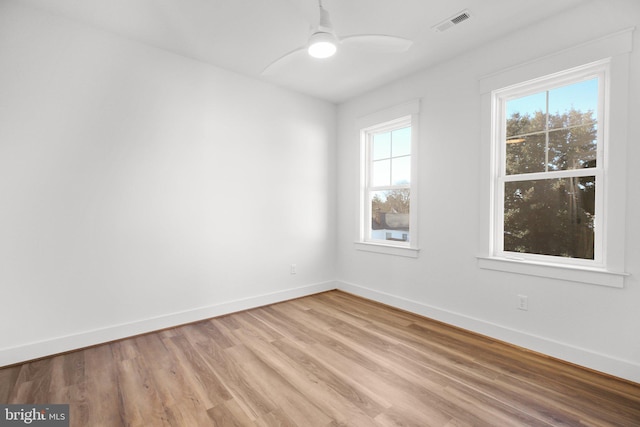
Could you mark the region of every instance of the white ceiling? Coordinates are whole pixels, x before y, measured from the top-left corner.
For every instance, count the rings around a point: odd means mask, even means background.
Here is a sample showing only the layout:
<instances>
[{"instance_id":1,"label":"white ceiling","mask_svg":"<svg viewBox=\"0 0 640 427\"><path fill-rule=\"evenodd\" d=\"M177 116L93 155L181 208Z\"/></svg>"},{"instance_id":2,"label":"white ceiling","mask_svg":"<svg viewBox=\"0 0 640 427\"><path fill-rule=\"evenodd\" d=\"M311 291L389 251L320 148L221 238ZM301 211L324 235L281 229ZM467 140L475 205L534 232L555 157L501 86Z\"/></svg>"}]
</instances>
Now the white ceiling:
<instances>
[{"instance_id":1,"label":"white ceiling","mask_svg":"<svg viewBox=\"0 0 640 427\"><path fill-rule=\"evenodd\" d=\"M323 6L329 11L335 30L339 36L358 34L389 34L414 40L412 47L404 53L377 52L343 46L336 56L323 61L301 55L266 74L261 73L273 60L305 44L311 27L318 21L318 0L22 0L67 17L170 51L336 103L341 102L398 78L447 59L560 12L585 0L323 0ZM472 18L440 34L432 30L433 26L465 9L470 12Z\"/></svg>"}]
</instances>

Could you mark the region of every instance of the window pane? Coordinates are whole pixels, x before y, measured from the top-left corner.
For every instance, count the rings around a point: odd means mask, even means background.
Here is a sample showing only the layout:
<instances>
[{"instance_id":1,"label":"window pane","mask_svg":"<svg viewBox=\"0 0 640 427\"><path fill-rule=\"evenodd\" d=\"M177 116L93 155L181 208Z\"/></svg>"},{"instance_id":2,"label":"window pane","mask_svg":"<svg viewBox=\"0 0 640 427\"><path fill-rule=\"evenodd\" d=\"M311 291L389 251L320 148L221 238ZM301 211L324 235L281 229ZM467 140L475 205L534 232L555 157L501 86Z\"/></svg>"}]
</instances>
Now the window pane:
<instances>
[{"instance_id":1,"label":"window pane","mask_svg":"<svg viewBox=\"0 0 640 427\"><path fill-rule=\"evenodd\" d=\"M546 137L544 133L512 138L506 140L506 175L540 172L545 172L545 153Z\"/></svg>"},{"instance_id":2,"label":"window pane","mask_svg":"<svg viewBox=\"0 0 640 427\"><path fill-rule=\"evenodd\" d=\"M549 91L549 125L550 129L580 125L584 125L597 122L598 90L598 78L569 85L554 89Z\"/></svg>"},{"instance_id":3,"label":"window pane","mask_svg":"<svg viewBox=\"0 0 640 427\"><path fill-rule=\"evenodd\" d=\"M388 159L383 160L373 161L372 166L371 185L375 187L380 186L386 186L390 185L391 167L391 161Z\"/></svg>"},{"instance_id":4,"label":"window pane","mask_svg":"<svg viewBox=\"0 0 640 427\"><path fill-rule=\"evenodd\" d=\"M410 183L410 169L411 165L410 156L403 156L405 157L392 158L392 172L391 181L392 185L402 185Z\"/></svg>"},{"instance_id":5,"label":"window pane","mask_svg":"<svg viewBox=\"0 0 640 427\"><path fill-rule=\"evenodd\" d=\"M375 160L383 159L391 157L391 132L387 132L383 133L373 134L373 140L372 159Z\"/></svg>"},{"instance_id":6,"label":"window pane","mask_svg":"<svg viewBox=\"0 0 640 427\"><path fill-rule=\"evenodd\" d=\"M505 183L504 210L504 251L567 257L586 259L594 259L595 186L596 188L595 176L512 182Z\"/></svg>"},{"instance_id":7,"label":"window pane","mask_svg":"<svg viewBox=\"0 0 640 427\"><path fill-rule=\"evenodd\" d=\"M371 212L371 238L378 240L403 241L409 242L409 234L410 226L409 222L410 212L410 189L400 189L398 190L382 191L370 192Z\"/></svg>"},{"instance_id":8,"label":"window pane","mask_svg":"<svg viewBox=\"0 0 640 427\"><path fill-rule=\"evenodd\" d=\"M506 106L507 132L507 137L541 131L546 128L546 92L539 93L507 101Z\"/></svg>"},{"instance_id":9,"label":"window pane","mask_svg":"<svg viewBox=\"0 0 640 427\"><path fill-rule=\"evenodd\" d=\"M392 156L395 157L409 155L411 154L411 128L409 127L408 127L392 131Z\"/></svg>"},{"instance_id":10,"label":"window pane","mask_svg":"<svg viewBox=\"0 0 640 427\"><path fill-rule=\"evenodd\" d=\"M597 143L597 131L594 125L586 125L569 129L560 129L549 133L549 170L567 170L596 167Z\"/></svg>"}]
</instances>

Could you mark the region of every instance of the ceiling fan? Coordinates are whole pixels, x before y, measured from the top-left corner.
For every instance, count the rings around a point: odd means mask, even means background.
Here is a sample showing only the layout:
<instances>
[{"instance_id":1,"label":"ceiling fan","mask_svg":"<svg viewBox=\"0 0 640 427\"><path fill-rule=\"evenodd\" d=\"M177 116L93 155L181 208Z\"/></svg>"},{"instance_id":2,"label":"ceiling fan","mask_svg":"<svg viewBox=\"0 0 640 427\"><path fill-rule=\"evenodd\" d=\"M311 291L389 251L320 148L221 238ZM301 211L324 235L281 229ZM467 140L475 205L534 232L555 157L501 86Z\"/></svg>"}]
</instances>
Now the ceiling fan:
<instances>
[{"instance_id":1,"label":"ceiling fan","mask_svg":"<svg viewBox=\"0 0 640 427\"><path fill-rule=\"evenodd\" d=\"M340 45L347 44L356 45L363 48L384 52L403 52L409 49L413 42L408 39L391 35L379 34L363 34L338 37L332 25L328 11L322 7L322 0L318 0L319 12L319 23L312 30L309 38L307 44L285 54L274 61L265 68L262 72L264 74L271 70L278 64L290 57L305 51L312 57L319 59L324 59L333 56L338 50Z\"/></svg>"}]
</instances>

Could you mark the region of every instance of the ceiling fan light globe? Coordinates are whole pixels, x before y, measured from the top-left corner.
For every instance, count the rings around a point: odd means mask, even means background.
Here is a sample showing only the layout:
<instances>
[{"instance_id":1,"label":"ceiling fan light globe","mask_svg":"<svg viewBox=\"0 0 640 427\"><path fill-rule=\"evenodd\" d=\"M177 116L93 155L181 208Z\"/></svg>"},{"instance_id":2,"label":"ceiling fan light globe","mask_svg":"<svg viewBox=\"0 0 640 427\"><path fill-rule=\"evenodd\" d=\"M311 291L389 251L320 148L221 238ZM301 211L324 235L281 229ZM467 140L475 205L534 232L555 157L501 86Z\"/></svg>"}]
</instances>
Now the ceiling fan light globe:
<instances>
[{"instance_id":1,"label":"ceiling fan light globe","mask_svg":"<svg viewBox=\"0 0 640 427\"><path fill-rule=\"evenodd\" d=\"M320 59L326 58L330 57L334 55L337 49L335 44L328 42L320 42L309 46L308 52L312 57Z\"/></svg>"},{"instance_id":2,"label":"ceiling fan light globe","mask_svg":"<svg viewBox=\"0 0 640 427\"><path fill-rule=\"evenodd\" d=\"M312 35L309 41L308 46L308 52L310 56L321 59L331 57L336 53L337 49L337 45L335 37L332 34L324 32L317 32Z\"/></svg>"}]
</instances>

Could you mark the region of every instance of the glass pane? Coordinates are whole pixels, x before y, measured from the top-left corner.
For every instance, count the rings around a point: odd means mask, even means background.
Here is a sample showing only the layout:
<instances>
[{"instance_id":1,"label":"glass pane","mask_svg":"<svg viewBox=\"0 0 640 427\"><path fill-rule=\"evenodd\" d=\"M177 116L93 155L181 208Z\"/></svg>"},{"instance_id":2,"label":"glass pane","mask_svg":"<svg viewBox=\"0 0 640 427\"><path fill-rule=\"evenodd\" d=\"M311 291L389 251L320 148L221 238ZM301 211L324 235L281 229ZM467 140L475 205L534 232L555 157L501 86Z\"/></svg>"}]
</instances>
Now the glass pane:
<instances>
[{"instance_id":1,"label":"glass pane","mask_svg":"<svg viewBox=\"0 0 640 427\"><path fill-rule=\"evenodd\" d=\"M549 133L549 170L567 170L596 167L597 143L597 131L594 125L586 125L569 129L560 129Z\"/></svg>"},{"instance_id":2,"label":"glass pane","mask_svg":"<svg viewBox=\"0 0 640 427\"><path fill-rule=\"evenodd\" d=\"M370 193L371 207L371 213L372 217L370 234L372 239L381 240L398 241L409 242L410 219L410 189L398 189L400 190L380 191Z\"/></svg>"},{"instance_id":3,"label":"glass pane","mask_svg":"<svg viewBox=\"0 0 640 427\"><path fill-rule=\"evenodd\" d=\"M595 176L512 182L505 183L504 208L504 251L587 259L594 259L594 245L595 191L596 187Z\"/></svg>"},{"instance_id":4,"label":"glass pane","mask_svg":"<svg viewBox=\"0 0 640 427\"><path fill-rule=\"evenodd\" d=\"M545 151L546 139L545 134L536 134L528 136L514 137L506 140L506 175L540 172L545 172Z\"/></svg>"},{"instance_id":5,"label":"glass pane","mask_svg":"<svg viewBox=\"0 0 640 427\"><path fill-rule=\"evenodd\" d=\"M389 159L384 160L380 160L372 162L372 167L371 186L386 186L390 185L391 163Z\"/></svg>"},{"instance_id":6,"label":"glass pane","mask_svg":"<svg viewBox=\"0 0 640 427\"><path fill-rule=\"evenodd\" d=\"M410 183L410 171L411 165L410 156L405 156L403 157L393 158L392 161L392 176L391 174L392 185L402 185Z\"/></svg>"},{"instance_id":7,"label":"glass pane","mask_svg":"<svg viewBox=\"0 0 640 427\"><path fill-rule=\"evenodd\" d=\"M392 156L395 157L409 155L411 154L411 128L409 127L408 127L392 131Z\"/></svg>"},{"instance_id":8,"label":"glass pane","mask_svg":"<svg viewBox=\"0 0 640 427\"><path fill-rule=\"evenodd\" d=\"M584 125L597 122L598 88L598 78L569 85L554 89L549 92L549 125L550 129L580 125Z\"/></svg>"},{"instance_id":9,"label":"glass pane","mask_svg":"<svg viewBox=\"0 0 640 427\"><path fill-rule=\"evenodd\" d=\"M545 129L546 115L546 92L539 93L507 101L506 105L507 133L507 137L541 131Z\"/></svg>"},{"instance_id":10,"label":"glass pane","mask_svg":"<svg viewBox=\"0 0 640 427\"><path fill-rule=\"evenodd\" d=\"M373 140L372 159L375 160L390 158L391 156L391 132L386 132L373 135Z\"/></svg>"}]
</instances>

